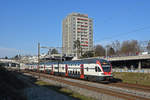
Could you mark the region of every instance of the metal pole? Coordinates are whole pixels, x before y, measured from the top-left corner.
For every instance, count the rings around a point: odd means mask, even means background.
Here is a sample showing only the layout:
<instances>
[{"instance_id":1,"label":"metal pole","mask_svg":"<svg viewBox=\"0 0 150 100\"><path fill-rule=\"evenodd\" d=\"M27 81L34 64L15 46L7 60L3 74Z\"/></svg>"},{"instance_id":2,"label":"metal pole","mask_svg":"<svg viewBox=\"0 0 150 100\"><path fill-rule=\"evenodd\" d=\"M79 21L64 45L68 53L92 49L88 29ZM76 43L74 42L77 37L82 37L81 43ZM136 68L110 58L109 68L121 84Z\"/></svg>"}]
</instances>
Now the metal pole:
<instances>
[{"instance_id":1,"label":"metal pole","mask_svg":"<svg viewBox=\"0 0 150 100\"><path fill-rule=\"evenodd\" d=\"M107 60L107 46L106 48L106 54L105 55Z\"/></svg>"},{"instance_id":2,"label":"metal pole","mask_svg":"<svg viewBox=\"0 0 150 100\"><path fill-rule=\"evenodd\" d=\"M38 43L38 67L39 79L40 77L40 70L39 72L40 65L39 67L40 63L40 43Z\"/></svg>"},{"instance_id":3,"label":"metal pole","mask_svg":"<svg viewBox=\"0 0 150 100\"><path fill-rule=\"evenodd\" d=\"M62 61L62 56L63 46L61 49L61 63Z\"/></svg>"}]
</instances>

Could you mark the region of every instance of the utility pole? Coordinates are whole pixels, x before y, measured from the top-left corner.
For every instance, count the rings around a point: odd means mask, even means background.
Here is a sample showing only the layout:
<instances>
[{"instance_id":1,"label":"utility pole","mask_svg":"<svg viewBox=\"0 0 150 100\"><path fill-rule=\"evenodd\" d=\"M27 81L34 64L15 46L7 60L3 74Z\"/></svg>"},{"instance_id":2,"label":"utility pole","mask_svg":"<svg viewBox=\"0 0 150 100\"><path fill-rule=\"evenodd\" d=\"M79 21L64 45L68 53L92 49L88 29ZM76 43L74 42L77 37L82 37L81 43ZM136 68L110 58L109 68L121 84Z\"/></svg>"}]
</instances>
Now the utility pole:
<instances>
[{"instance_id":1,"label":"utility pole","mask_svg":"<svg viewBox=\"0 0 150 100\"><path fill-rule=\"evenodd\" d=\"M107 60L107 46L106 48L106 51L105 54Z\"/></svg>"},{"instance_id":2,"label":"utility pole","mask_svg":"<svg viewBox=\"0 0 150 100\"><path fill-rule=\"evenodd\" d=\"M39 67L40 63L40 43L38 43L38 67L39 79L40 77L40 69L39 71L40 65Z\"/></svg>"}]
</instances>

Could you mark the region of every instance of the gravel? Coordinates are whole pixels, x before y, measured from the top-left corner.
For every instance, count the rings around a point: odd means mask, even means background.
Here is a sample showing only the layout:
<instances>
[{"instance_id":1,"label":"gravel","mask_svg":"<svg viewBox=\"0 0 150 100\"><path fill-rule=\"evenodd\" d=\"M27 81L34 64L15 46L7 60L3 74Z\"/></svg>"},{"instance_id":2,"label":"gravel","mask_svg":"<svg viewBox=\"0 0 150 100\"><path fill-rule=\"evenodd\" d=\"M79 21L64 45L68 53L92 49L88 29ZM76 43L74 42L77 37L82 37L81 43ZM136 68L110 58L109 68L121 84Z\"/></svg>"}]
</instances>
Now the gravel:
<instances>
[{"instance_id":1,"label":"gravel","mask_svg":"<svg viewBox=\"0 0 150 100\"><path fill-rule=\"evenodd\" d=\"M41 77L40 80L51 83L52 84L60 87L64 87L69 89L73 91L74 92L76 92L82 95L94 98L98 100L124 100L124 99L113 96L111 96L109 95L96 92L86 89L81 88L74 86L69 85L62 83L56 81Z\"/></svg>"},{"instance_id":2,"label":"gravel","mask_svg":"<svg viewBox=\"0 0 150 100\"><path fill-rule=\"evenodd\" d=\"M31 86L29 87L24 89L23 92L23 93L27 100L77 100L73 98L62 94L49 89L45 87L40 86L33 84L32 80L30 78L23 75L19 75L18 77L22 79L23 80L25 81L23 82L29 83L27 84ZM30 74L26 74L26 75L31 76Z\"/></svg>"}]
</instances>

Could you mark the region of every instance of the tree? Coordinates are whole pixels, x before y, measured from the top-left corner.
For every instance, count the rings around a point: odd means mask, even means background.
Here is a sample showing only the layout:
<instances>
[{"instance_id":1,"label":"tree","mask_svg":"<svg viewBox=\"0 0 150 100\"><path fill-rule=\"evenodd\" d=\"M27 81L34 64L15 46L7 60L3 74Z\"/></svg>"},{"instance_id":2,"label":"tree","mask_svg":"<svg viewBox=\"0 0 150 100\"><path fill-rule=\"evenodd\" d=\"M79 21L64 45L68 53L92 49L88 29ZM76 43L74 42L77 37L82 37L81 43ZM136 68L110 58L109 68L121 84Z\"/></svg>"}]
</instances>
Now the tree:
<instances>
[{"instance_id":1,"label":"tree","mask_svg":"<svg viewBox=\"0 0 150 100\"><path fill-rule=\"evenodd\" d=\"M80 55L82 55L82 51L81 45L79 40L75 40L77 41L74 41L74 50L75 48L77 53L77 57L78 59ZM80 53L81 53L81 54L80 54Z\"/></svg>"},{"instance_id":2,"label":"tree","mask_svg":"<svg viewBox=\"0 0 150 100\"><path fill-rule=\"evenodd\" d=\"M17 55L13 57L13 59L18 60L22 59L21 58L21 55Z\"/></svg>"},{"instance_id":3,"label":"tree","mask_svg":"<svg viewBox=\"0 0 150 100\"><path fill-rule=\"evenodd\" d=\"M105 50L103 46L101 45L96 45L95 48L95 56L105 56Z\"/></svg>"},{"instance_id":4,"label":"tree","mask_svg":"<svg viewBox=\"0 0 150 100\"><path fill-rule=\"evenodd\" d=\"M108 50L108 55L110 56L115 55L115 51L114 48L110 47Z\"/></svg>"},{"instance_id":5,"label":"tree","mask_svg":"<svg viewBox=\"0 0 150 100\"><path fill-rule=\"evenodd\" d=\"M94 56L94 52L92 51L87 51L82 55L82 59L83 58L93 57Z\"/></svg>"},{"instance_id":6,"label":"tree","mask_svg":"<svg viewBox=\"0 0 150 100\"><path fill-rule=\"evenodd\" d=\"M124 41L122 44L121 49L121 53L124 54L130 55L134 55L138 52L140 51L140 47L138 41L136 40L130 40L132 41L126 40L128 41Z\"/></svg>"},{"instance_id":7,"label":"tree","mask_svg":"<svg viewBox=\"0 0 150 100\"><path fill-rule=\"evenodd\" d=\"M116 40L117 41L114 41L111 45L115 52L115 54L119 55L120 53L121 46L120 41Z\"/></svg>"},{"instance_id":8,"label":"tree","mask_svg":"<svg viewBox=\"0 0 150 100\"><path fill-rule=\"evenodd\" d=\"M150 39L147 46L148 53L150 53Z\"/></svg>"},{"instance_id":9,"label":"tree","mask_svg":"<svg viewBox=\"0 0 150 100\"><path fill-rule=\"evenodd\" d=\"M51 54L58 54L58 50L54 49L52 49Z\"/></svg>"},{"instance_id":10,"label":"tree","mask_svg":"<svg viewBox=\"0 0 150 100\"><path fill-rule=\"evenodd\" d=\"M5 55L5 59L8 59L7 55L6 57Z\"/></svg>"}]
</instances>

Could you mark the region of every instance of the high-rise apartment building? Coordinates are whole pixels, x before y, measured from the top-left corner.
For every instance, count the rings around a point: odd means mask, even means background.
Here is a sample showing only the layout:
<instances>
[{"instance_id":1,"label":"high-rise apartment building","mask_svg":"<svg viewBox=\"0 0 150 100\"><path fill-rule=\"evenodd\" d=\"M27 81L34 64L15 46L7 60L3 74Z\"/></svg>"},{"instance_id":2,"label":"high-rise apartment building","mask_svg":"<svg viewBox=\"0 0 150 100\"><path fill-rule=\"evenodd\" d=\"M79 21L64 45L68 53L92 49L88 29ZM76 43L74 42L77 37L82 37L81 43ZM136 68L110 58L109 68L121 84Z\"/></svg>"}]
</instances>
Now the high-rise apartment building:
<instances>
[{"instance_id":1,"label":"high-rise apartment building","mask_svg":"<svg viewBox=\"0 0 150 100\"><path fill-rule=\"evenodd\" d=\"M68 15L63 21L63 25L62 29L63 31L62 40L63 54L67 55L71 55L75 56L77 51L74 47L74 41L79 40L80 42L80 43L82 50L83 53L87 51L89 51L93 50L93 21L92 19L87 16L89 15L77 13L72 13Z\"/></svg>"}]
</instances>

